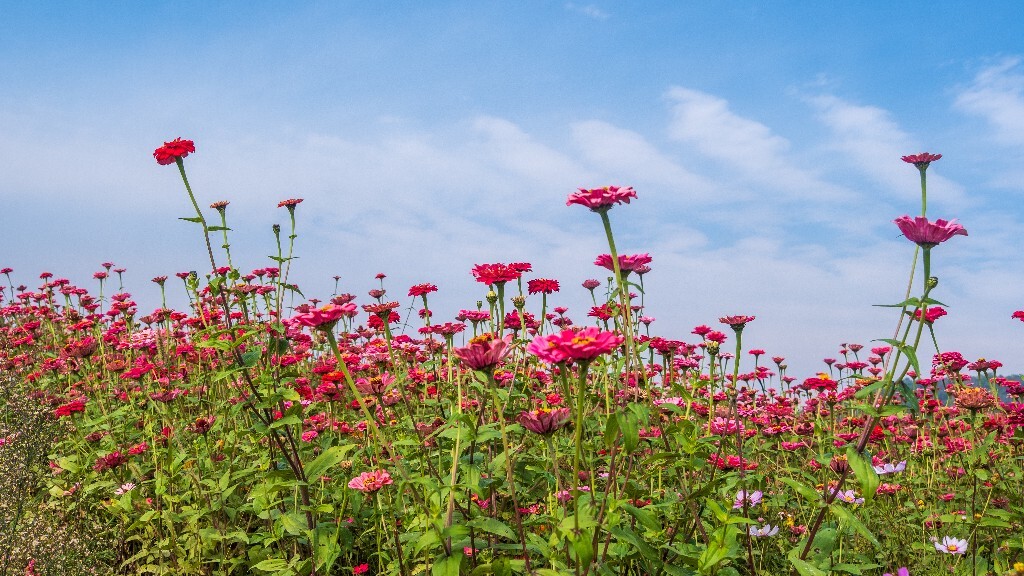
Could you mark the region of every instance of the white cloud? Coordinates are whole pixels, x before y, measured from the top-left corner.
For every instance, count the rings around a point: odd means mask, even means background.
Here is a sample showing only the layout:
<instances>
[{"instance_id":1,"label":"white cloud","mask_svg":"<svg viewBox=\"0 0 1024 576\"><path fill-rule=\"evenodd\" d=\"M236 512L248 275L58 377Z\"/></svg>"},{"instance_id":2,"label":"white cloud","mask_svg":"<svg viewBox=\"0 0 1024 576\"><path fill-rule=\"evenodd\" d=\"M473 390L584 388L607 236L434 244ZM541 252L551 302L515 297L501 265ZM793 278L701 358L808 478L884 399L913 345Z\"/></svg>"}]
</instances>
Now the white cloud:
<instances>
[{"instance_id":1,"label":"white cloud","mask_svg":"<svg viewBox=\"0 0 1024 576\"><path fill-rule=\"evenodd\" d=\"M580 14L596 20L607 20L610 16L610 14L593 4L581 5L569 2L564 6L568 11Z\"/></svg>"},{"instance_id":2,"label":"white cloud","mask_svg":"<svg viewBox=\"0 0 1024 576\"><path fill-rule=\"evenodd\" d=\"M805 98L817 111L817 118L831 131L831 137L822 150L829 163L842 165L855 169L883 187L886 194L902 200L903 204L920 199L920 190L917 185L916 170L908 169L908 165L900 161L901 156L923 152L912 136L906 133L893 119L888 111L874 106L854 104L833 95L825 94ZM941 198L943 204L959 207L964 206L965 200L962 186L937 174L941 169L941 163L929 169L928 180L931 199Z\"/></svg>"},{"instance_id":3,"label":"white cloud","mask_svg":"<svg viewBox=\"0 0 1024 576\"><path fill-rule=\"evenodd\" d=\"M852 197L850 191L823 180L813 171L794 162L791 158L791 143L762 123L739 115L732 111L727 100L701 91L674 86L666 95L672 106L672 115L668 129L669 137L691 146L698 152L721 163L728 169L726 173L738 175L745 181L773 190L777 198L797 200L833 201Z\"/></svg>"},{"instance_id":4,"label":"white cloud","mask_svg":"<svg viewBox=\"0 0 1024 576\"><path fill-rule=\"evenodd\" d=\"M981 117L989 123L997 140L1006 145L1013 146L1024 146L1024 73L1020 70L1021 58L1006 58L998 64L985 68L976 75L972 83L960 90L955 101L955 106L966 113Z\"/></svg>"}]
</instances>

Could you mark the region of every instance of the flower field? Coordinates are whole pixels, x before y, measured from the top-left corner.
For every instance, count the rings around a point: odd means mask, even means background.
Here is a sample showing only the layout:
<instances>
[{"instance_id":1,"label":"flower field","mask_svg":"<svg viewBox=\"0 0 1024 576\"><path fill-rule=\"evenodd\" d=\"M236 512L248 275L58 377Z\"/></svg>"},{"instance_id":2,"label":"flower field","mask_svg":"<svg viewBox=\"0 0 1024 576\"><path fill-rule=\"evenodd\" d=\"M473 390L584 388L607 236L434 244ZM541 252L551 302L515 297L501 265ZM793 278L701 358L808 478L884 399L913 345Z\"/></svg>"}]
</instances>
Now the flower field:
<instances>
[{"instance_id":1,"label":"flower field","mask_svg":"<svg viewBox=\"0 0 1024 576\"><path fill-rule=\"evenodd\" d=\"M492 575L742 575L1024 574L1024 382L1000 375L1001 363L944 350L930 358L918 353L925 343L939 350L942 284L930 271L945 242L970 242L964 225L927 216L927 168L942 156L926 153L902 158L921 178L921 213L893 221L907 241L907 293L874 343L848 343L815 374L788 374L785 358L743 347L743 332L757 329L755 315L725 315L693 328L673 327L685 341L654 333L641 303L652 256L617 252L612 218L629 218L629 202L643 199L630 186L581 189L568 195L566 207L594 221L594 245L608 250L593 262L611 278L583 282L594 307L573 319L557 303L558 279L533 277L530 263L483 263L466 272L489 291L452 318L434 318L429 307L435 284L391 287L382 273L366 297L337 290L323 300L305 296L289 279L302 199L283 200L291 227L275 230L277 255L249 273L235 267L231 254L228 201L213 202L209 221L185 173L195 143L177 138L154 151L157 164L176 167L196 216L184 218L202 240L210 272L153 278L152 291L186 290L191 307L140 312L112 263L103 264L94 293L46 272L37 287L16 286L20 272L5 268L0 308L0 574ZM400 296L419 312L416 328L403 327ZM1024 321L1020 310L1006 322Z\"/></svg>"}]
</instances>

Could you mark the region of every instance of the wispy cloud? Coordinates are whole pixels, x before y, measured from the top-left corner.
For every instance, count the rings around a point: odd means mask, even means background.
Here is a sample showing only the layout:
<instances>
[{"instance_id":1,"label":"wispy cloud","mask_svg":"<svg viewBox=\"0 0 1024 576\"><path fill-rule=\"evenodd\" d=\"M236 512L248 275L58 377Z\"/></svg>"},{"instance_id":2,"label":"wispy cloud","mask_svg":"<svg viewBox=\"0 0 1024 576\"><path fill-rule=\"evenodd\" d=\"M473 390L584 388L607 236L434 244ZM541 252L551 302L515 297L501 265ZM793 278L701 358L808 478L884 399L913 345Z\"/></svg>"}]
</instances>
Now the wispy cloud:
<instances>
[{"instance_id":1,"label":"wispy cloud","mask_svg":"<svg viewBox=\"0 0 1024 576\"><path fill-rule=\"evenodd\" d=\"M607 20L611 15L594 4L581 5L569 2L565 5L566 10L583 15L596 20Z\"/></svg>"},{"instance_id":2,"label":"wispy cloud","mask_svg":"<svg viewBox=\"0 0 1024 576\"><path fill-rule=\"evenodd\" d=\"M1021 57L1004 58L1000 63L985 68L978 73L970 84L959 91L955 101L955 106L964 112L984 118L992 129L997 140L1004 144L1012 146L1024 146L1024 72L1021 68Z\"/></svg>"},{"instance_id":3,"label":"wispy cloud","mask_svg":"<svg viewBox=\"0 0 1024 576\"><path fill-rule=\"evenodd\" d=\"M729 173L772 190L782 198L793 200L836 200L850 197L849 191L822 179L813 171L791 160L791 142L759 121L742 116L732 111L727 100L716 95L681 87L674 87L665 94L671 105L671 117L667 131L671 138L691 146L699 153L727 167Z\"/></svg>"}]
</instances>

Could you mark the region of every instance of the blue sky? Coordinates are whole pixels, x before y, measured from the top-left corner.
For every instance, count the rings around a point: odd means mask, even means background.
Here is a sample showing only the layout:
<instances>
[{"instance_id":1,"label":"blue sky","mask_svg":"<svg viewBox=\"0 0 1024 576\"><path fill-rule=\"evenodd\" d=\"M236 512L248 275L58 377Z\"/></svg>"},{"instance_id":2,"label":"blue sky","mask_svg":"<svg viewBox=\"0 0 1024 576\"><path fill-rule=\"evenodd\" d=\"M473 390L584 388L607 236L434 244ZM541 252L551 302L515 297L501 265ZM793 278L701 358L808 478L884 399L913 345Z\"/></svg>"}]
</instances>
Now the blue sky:
<instances>
[{"instance_id":1,"label":"blue sky","mask_svg":"<svg viewBox=\"0 0 1024 576\"><path fill-rule=\"evenodd\" d=\"M1003 361L1012 371L1024 371L1022 325L1008 317L1024 305L1021 226L1024 215L1024 22L1016 2L990 2L981 11L950 1L925 5L713 2L538 2L246 3L4 3L0 31L0 194L5 240L0 265L14 267L16 281L34 286L43 269L93 289L92 274L108 259L128 269L126 287L146 311L160 304L151 277L204 267L202 241L192 226L176 219L191 210L174 168L156 166L151 151L177 135L197 142L186 168L202 205L227 199L236 263L244 270L270 265L271 224L287 220L277 201L301 196L294 278L309 296L327 297L340 274L343 289L365 297L377 272L387 272L389 293L404 302L408 285L434 281L436 318L447 319L484 296L468 271L477 262L530 261L537 277L558 278L570 316L583 323L588 299L579 282L605 276L591 261L607 249L597 216L563 203L574 188L632 184L640 200L611 212L619 246L623 252L649 252L654 259L645 300L657 334L692 340L691 328L729 314L756 314L744 342L788 358L793 375L807 376L844 343L892 336L894 313L870 305L901 300L913 251L891 220L919 210L918 172L898 157L927 150L945 156L930 169L929 217L959 218L970 233L935 249L936 295L951 311L937 326L941 349Z\"/></svg>"}]
</instances>

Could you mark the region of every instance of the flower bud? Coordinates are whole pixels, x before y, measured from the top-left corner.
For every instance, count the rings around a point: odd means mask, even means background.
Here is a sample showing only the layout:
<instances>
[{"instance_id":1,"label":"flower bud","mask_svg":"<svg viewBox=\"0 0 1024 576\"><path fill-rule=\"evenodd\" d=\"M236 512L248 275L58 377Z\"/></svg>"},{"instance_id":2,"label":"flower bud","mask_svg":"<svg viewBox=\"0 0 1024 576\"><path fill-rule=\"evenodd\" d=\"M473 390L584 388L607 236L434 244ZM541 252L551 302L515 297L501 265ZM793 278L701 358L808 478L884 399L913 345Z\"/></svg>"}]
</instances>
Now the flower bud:
<instances>
[{"instance_id":1,"label":"flower bud","mask_svg":"<svg viewBox=\"0 0 1024 576\"><path fill-rule=\"evenodd\" d=\"M511 300L515 308L521 310L525 307L526 299L524 296L513 296Z\"/></svg>"},{"instance_id":2,"label":"flower bud","mask_svg":"<svg viewBox=\"0 0 1024 576\"><path fill-rule=\"evenodd\" d=\"M486 299L488 303L492 305L496 303L498 298L498 297L497 293L493 291L489 291L486 296Z\"/></svg>"},{"instance_id":3,"label":"flower bud","mask_svg":"<svg viewBox=\"0 0 1024 576\"><path fill-rule=\"evenodd\" d=\"M926 287L929 289L934 289L938 284L938 278L933 276L927 279L926 283Z\"/></svg>"},{"instance_id":4,"label":"flower bud","mask_svg":"<svg viewBox=\"0 0 1024 576\"><path fill-rule=\"evenodd\" d=\"M711 357L715 356L719 353L720 345L718 342L710 341L706 345L706 350Z\"/></svg>"}]
</instances>

